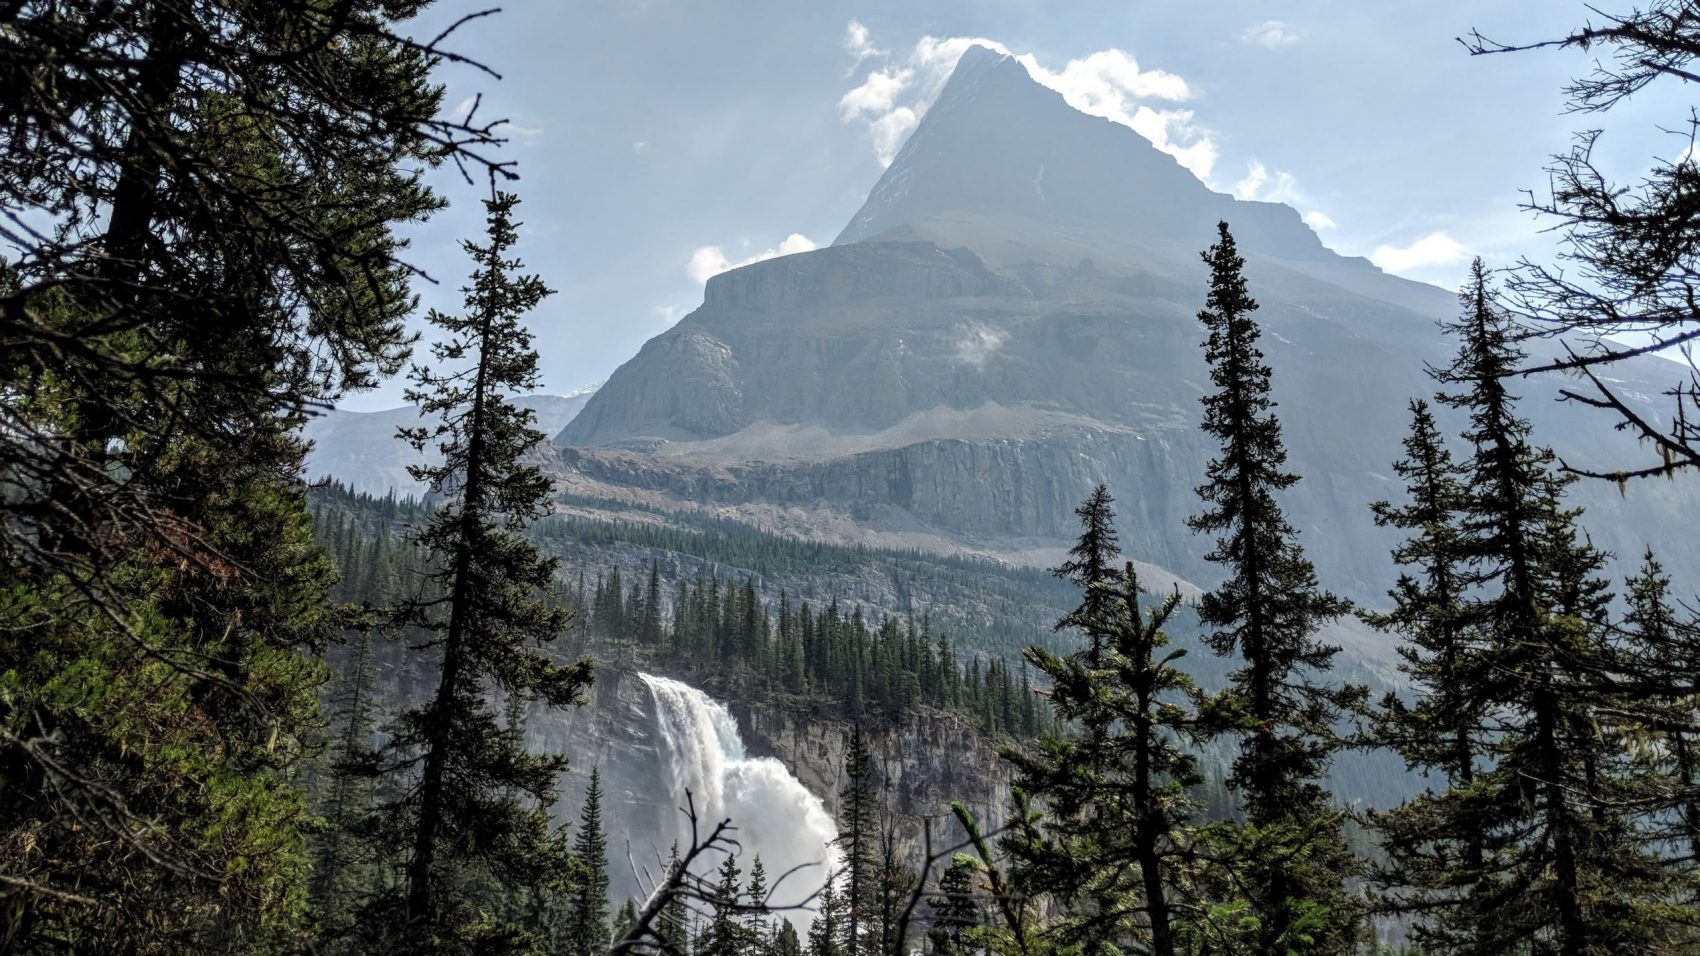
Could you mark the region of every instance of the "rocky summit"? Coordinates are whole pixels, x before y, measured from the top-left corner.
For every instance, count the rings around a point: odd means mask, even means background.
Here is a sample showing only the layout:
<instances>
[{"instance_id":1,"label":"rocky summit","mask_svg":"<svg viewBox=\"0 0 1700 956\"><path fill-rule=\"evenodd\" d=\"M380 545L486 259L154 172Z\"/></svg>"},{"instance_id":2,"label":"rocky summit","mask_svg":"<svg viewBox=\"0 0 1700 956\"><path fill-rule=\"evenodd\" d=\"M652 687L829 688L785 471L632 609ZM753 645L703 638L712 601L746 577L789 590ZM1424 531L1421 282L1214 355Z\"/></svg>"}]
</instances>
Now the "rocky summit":
<instances>
[{"instance_id":1,"label":"rocky summit","mask_svg":"<svg viewBox=\"0 0 1700 956\"><path fill-rule=\"evenodd\" d=\"M815 537L1050 561L1076 532L1072 510L1095 483L1107 482L1117 497L1127 551L1185 581L1209 587L1215 576L1185 523L1214 446L1198 429L1207 379L1197 318L1207 273L1199 256L1227 220L1243 250L1293 469L1304 477L1283 502L1328 588L1377 605L1394 577L1389 538L1367 519L1370 502L1402 494L1391 468L1409 424L1408 401L1437 391L1427 367L1446 364L1455 347L1436 325L1458 313L1456 296L1329 251L1293 208L1217 194L1131 129L1075 111L1012 58L977 46L967 52L914 133L832 247L744 266L708 280L702 305L626 362L559 435L550 462L564 492L671 509L707 509L772 530ZM1649 482L1626 490L1590 481L1575 492L1595 543L1633 560L1648 543L1677 568L1700 567L1690 527L1700 508L1692 485ZM1517 384L1538 440L1581 468L1617 468L1639 450L1577 408L1556 403L1559 381L1537 376ZM1671 371L1657 359L1613 366L1620 390L1655 402ZM1464 423L1442 418L1454 435Z\"/></svg>"}]
</instances>

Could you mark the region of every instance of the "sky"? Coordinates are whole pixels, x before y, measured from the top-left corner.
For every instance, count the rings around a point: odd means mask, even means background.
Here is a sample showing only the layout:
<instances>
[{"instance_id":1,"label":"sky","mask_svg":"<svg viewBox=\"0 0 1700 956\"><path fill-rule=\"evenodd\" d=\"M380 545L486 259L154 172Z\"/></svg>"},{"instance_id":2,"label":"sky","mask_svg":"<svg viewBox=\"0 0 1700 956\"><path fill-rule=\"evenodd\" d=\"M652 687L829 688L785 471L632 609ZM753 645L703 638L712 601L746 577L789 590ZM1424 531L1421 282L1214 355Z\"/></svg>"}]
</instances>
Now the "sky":
<instances>
[{"instance_id":1,"label":"sky","mask_svg":"<svg viewBox=\"0 0 1700 956\"><path fill-rule=\"evenodd\" d=\"M1219 191L1294 205L1331 248L1417 280L1454 287L1476 254L1492 266L1511 266L1521 255L1550 260L1555 238L1518 204L1545 189L1545 165L1585 126L1607 129L1596 154L1622 180L1640 177L1658 157L1675 158L1688 142L1664 131L1686 118L1691 103L1680 87L1660 85L1604 116L1566 114L1563 84L1591 67L1590 53L1554 51L1471 57L1455 38L1475 28L1496 41L1523 42L1559 35L1588 14L1573 0L1390 4L1343 0L1247 0L1043 2L1036 0L577 0L518 4L464 25L447 44L500 76L461 66L444 68L445 110L462 111L479 95L478 116L505 119L523 226L518 254L558 292L530 316L547 392L562 394L604 380L643 344L699 305L706 278L744 262L828 245L859 206L963 49L975 41L1017 54L1036 77L1079 108L1129 124ZM409 231L413 258L435 281L419 288L426 306L457 310L466 268L459 240L480 233L487 182L468 184L445 168L430 176L452 207ZM423 37L485 4L443 0L415 26ZM401 382L347 399L345 407L368 410L400 404Z\"/></svg>"}]
</instances>

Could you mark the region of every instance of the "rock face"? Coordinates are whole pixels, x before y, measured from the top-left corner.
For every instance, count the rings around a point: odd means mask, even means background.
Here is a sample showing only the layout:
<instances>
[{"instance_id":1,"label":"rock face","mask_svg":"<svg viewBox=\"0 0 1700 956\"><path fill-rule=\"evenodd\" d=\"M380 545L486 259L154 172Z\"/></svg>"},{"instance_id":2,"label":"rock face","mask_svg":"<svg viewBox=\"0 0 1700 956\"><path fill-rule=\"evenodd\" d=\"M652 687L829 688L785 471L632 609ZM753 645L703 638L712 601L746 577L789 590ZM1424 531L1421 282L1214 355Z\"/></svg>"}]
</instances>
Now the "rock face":
<instances>
[{"instance_id":1,"label":"rock face","mask_svg":"<svg viewBox=\"0 0 1700 956\"><path fill-rule=\"evenodd\" d=\"M1073 111L1012 59L978 48L967 53L937 101L833 247L746 266L709 280L703 305L628 361L559 435L553 466L564 491L668 507L704 507L758 524L827 524L921 547L948 545L1015 556L1058 546L1074 534L1072 508L1100 480L1116 494L1130 552L1204 587L1216 576L1185 524L1213 447L1199 432L1199 397L1209 388L1196 318L1208 280L1198 254L1229 220L1245 256L1292 466L1305 478L1283 501L1327 587L1370 605L1382 601L1393 578L1388 537L1369 520L1369 503L1401 494L1391 468L1409 424L1407 401L1436 391L1424 367L1448 363L1452 347L1435 325L1458 311L1454 296L1329 252L1291 208L1215 194L1129 129ZM1606 487L1590 482L1575 492L1596 543L1631 559L1650 544L1672 568L1700 568L1700 544L1683 530L1700 511L1693 483ZM1538 379L1518 384L1538 437L1579 467L1615 468L1639 451L1599 419L1554 401L1558 382ZM1655 401L1672 372L1652 360L1613 368L1621 392Z\"/></svg>"},{"instance_id":2,"label":"rock face","mask_svg":"<svg viewBox=\"0 0 1700 956\"><path fill-rule=\"evenodd\" d=\"M1003 820L1009 805L1012 775L987 736L958 715L930 712L912 714L897 726L864 727L864 739L873 757L874 786L897 823L896 833L910 865L918 870L925 860L927 818L934 818L930 824L933 851L959 842L964 837L955 821L943 819L953 801L961 801L990 830ZM843 771L852 728L847 721L780 705L741 701L733 707L752 749L777 756L836 816L848 781Z\"/></svg>"}]
</instances>

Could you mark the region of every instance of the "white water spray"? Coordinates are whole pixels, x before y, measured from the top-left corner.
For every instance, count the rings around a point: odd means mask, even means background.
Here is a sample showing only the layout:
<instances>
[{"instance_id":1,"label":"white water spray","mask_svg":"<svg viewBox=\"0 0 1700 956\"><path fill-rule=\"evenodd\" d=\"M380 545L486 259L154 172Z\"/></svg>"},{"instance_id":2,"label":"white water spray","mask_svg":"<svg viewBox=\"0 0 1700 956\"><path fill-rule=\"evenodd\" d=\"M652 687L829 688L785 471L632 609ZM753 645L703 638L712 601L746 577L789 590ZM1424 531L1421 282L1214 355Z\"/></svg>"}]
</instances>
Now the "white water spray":
<instances>
[{"instance_id":1,"label":"white water spray","mask_svg":"<svg viewBox=\"0 0 1700 956\"><path fill-rule=\"evenodd\" d=\"M755 856L760 855L770 883L794 867L805 867L784 880L772 897L776 905L800 901L819 887L836 863L836 825L822 802L775 758L749 758L736 723L725 706L688 684L648 674L639 675L651 691L673 798L683 807L685 790L691 792L704 838L719 821L730 818L742 850L738 857L746 875ZM807 929L810 913L787 913L800 933ZM681 812L678 822L680 844L690 842L689 823Z\"/></svg>"}]
</instances>

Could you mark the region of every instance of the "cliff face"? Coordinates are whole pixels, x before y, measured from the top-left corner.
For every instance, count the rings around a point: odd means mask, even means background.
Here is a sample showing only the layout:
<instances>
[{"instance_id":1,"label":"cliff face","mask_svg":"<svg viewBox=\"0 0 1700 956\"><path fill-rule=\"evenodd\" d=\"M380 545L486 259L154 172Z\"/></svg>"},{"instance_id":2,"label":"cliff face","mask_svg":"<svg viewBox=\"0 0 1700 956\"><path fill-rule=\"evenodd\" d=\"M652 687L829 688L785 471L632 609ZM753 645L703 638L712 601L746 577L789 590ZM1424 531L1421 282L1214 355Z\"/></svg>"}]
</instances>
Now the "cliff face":
<instances>
[{"instance_id":1,"label":"cliff face","mask_svg":"<svg viewBox=\"0 0 1700 956\"><path fill-rule=\"evenodd\" d=\"M933 852L962 840L959 825L947 817L952 801L962 801L987 830L998 825L1008 810L1012 778L1007 764L997 756L997 744L958 715L929 712L912 714L897 726L863 727L864 740L873 756L874 788L896 820L898 841L910 865L918 870L926 858L925 830L930 824ZM738 701L733 707L753 752L777 756L836 816L847 781L844 769L852 728L845 720L821 717L802 709L764 702Z\"/></svg>"},{"instance_id":2,"label":"cliff face","mask_svg":"<svg viewBox=\"0 0 1700 956\"><path fill-rule=\"evenodd\" d=\"M591 765L601 769L613 899L642 895L652 884L670 845L680 832L681 779L666 750L650 691L635 670L618 662L598 665L597 682L585 707L555 713L533 712L527 722L527 746L535 751L567 754L573 763L556 819L576 823ZM921 867L925 857L922 818L947 814L951 800L963 800L980 820L1000 821L1009 797L1010 775L989 738L955 714L915 712L897 726L863 728L874 761L875 785L897 820L900 846L912 866ZM792 702L718 695L735 717L748 756L776 758L836 816L845 782L843 768L852 725L841 719ZM953 821L933 822L934 846L950 845L961 839ZM770 820L734 820L745 832L759 832Z\"/></svg>"}]
</instances>

